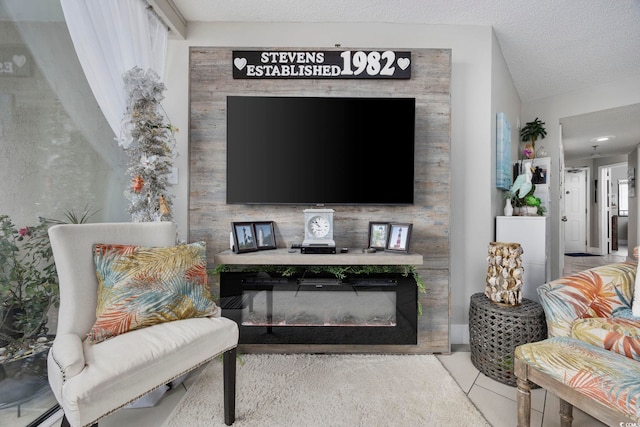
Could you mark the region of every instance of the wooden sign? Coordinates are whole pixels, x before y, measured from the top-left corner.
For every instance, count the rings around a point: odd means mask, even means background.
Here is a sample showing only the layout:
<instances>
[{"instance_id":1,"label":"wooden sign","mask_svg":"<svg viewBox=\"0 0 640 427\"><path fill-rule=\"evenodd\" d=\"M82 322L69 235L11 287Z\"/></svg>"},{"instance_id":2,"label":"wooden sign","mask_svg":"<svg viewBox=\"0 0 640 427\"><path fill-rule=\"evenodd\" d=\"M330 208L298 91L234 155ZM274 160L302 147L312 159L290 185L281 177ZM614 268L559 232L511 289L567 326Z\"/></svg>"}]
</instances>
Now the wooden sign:
<instances>
[{"instance_id":1,"label":"wooden sign","mask_svg":"<svg viewBox=\"0 0 640 427\"><path fill-rule=\"evenodd\" d=\"M31 76L31 58L27 49L23 47L15 47L5 46L0 49L0 77L12 76L13 77L26 77Z\"/></svg>"},{"instance_id":2,"label":"wooden sign","mask_svg":"<svg viewBox=\"0 0 640 427\"><path fill-rule=\"evenodd\" d=\"M356 51L349 50L341 51L282 51L267 50L263 51L233 51L233 79L409 79L411 75L411 51L364 51L360 50Z\"/></svg>"}]
</instances>

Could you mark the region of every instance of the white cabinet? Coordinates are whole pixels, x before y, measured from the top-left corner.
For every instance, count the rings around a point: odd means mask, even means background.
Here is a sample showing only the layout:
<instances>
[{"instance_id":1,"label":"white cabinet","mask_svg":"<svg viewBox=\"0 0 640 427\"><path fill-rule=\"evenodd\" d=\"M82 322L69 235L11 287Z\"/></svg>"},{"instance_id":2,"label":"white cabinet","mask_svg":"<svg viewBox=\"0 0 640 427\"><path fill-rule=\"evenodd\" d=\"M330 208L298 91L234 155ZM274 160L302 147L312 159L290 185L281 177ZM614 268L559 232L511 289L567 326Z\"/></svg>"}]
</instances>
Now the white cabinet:
<instances>
[{"instance_id":1,"label":"white cabinet","mask_svg":"<svg viewBox=\"0 0 640 427\"><path fill-rule=\"evenodd\" d=\"M539 216L497 216L496 221L496 241L520 243L523 250L522 258L524 270L522 293L523 297L534 301L538 301L536 289L543 284L550 281L550 267L548 257L550 248L549 243L549 223L547 217Z\"/></svg>"}]
</instances>

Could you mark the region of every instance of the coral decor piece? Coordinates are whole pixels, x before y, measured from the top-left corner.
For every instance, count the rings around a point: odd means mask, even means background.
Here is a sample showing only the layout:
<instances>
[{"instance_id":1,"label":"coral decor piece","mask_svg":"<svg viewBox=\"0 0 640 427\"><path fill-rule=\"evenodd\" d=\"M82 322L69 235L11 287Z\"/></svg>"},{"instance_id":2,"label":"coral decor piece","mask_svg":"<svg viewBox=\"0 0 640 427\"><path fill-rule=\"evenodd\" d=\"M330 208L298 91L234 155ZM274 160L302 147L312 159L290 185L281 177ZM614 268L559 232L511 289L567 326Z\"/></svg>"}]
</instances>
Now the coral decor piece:
<instances>
[{"instance_id":1,"label":"coral decor piece","mask_svg":"<svg viewBox=\"0 0 640 427\"><path fill-rule=\"evenodd\" d=\"M128 93L127 116L123 119L119 144L129 156L128 172L131 177L131 185L125 191L125 196L131 203L127 209L133 222L172 220L171 209L173 196L168 191L169 179L176 154L174 132L178 130L168 122L160 104L165 87L155 72L150 69L145 72L140 67L135 67L124 74L123 78L126 92Z\"/></svg>"},{"instance_id":2,"label":"coral decor piece","mask_svg":"<svg viewBox=\"0 0 640 427\"><path fill-rule=\"evenodd\" d=\"M522 291L521 293L523 274L524 270L521 258L523 251L519 243L491 242L489 245L487 258L488 268L487 272L485 294L491 301L511 305L519 305L522 301Z\"/></svg>"}]
</instances>

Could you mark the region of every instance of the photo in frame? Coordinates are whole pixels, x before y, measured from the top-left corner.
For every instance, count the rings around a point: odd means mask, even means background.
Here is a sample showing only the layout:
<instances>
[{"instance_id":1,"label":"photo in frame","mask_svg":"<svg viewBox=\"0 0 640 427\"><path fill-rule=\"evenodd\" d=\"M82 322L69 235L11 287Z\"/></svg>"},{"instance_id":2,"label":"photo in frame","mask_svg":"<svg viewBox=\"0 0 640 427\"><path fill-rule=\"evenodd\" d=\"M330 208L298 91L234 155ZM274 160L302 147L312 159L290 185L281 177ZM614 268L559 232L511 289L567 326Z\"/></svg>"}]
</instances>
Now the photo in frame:
<instances>
[{"instance_id":1,"label":"photo in frame","mask_svg":"<svg viewBox=\"0 0 640 427\"><path fill-rule=\"evenodd\" d=\"M240 253L251 252L257 250L257 245L253 223L249 222L232 222L232 232L234 244L234 253Z\"/></svg>"},{"instance_id":2,"label":"photo in frame","mask_svg":"<svg viewBox=\"0 0 640 427\"><path fill-rule=\"evenodd\" d=\"M369 222L368 247L379 250L384 250L386 247L389 228L389 222Z\"/></svg>"},{"instance_id":3,"label":"photo in frame","mask_svg":"<svg viewBox=\"0 0 640 427\"><path fill-rule=\"evenodd\" d=\"M265 221L263 222L257 222L253 223L256 238L257 248L259 250L276 249L276 243L274 226L274 222L270 221Z\"/></svg>"},{"instance_id":4,"label":"photo in frame","mask_svg":"<svg viewBox=\"0 0 640 427\"><path fill-rule=\"evenodd\" d=\"M384 251L407 253L409 252L409 247L412 228L412 224L408 223L390 223L386 247Z\"/></svg>"}]
</instances>

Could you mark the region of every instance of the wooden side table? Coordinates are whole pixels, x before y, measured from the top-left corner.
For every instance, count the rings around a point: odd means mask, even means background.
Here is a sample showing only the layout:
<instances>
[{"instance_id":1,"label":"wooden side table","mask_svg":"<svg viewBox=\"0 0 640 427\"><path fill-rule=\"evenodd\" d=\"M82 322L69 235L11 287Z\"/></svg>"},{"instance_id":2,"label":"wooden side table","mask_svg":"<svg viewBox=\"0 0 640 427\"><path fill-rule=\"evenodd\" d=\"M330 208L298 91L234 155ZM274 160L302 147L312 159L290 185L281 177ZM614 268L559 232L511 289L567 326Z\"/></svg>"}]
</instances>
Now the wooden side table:
<instances>
[{"instance_id":1,"label":"wooden side table","mask_svg":"<svg viewBox=\"0 0 640 427\"><path fill-rule=\"evenodd\" d=\"M514 350L519 345L543 340L547 338L546 320L542 306L535 301L524 299L520 305L514 306L496 303L492 301L483 293L475 293L471 298L469 313L470 347L472 364L482 373L495 380L511 386L516 386L516 378L513 371L514 365Z\"/></svg>"}]
</instances>

